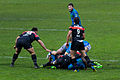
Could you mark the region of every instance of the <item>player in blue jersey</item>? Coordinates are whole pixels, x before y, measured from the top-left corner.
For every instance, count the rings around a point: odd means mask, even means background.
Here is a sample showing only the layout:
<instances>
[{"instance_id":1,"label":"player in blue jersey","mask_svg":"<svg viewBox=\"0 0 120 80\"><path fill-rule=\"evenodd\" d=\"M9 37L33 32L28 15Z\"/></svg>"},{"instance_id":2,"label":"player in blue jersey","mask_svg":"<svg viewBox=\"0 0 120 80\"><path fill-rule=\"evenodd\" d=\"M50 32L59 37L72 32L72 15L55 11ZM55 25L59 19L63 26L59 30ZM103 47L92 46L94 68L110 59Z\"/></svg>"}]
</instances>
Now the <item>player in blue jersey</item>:
<instances>
[{"instance_id":1,"label":"player in blue jersey","mask_svg":"<svg viewBox=\"0 0 120 80\"><path fill-rule=\"evenodd\" d=\"M69 3L68 5L69 13L70 11L70 16L72 21L72 25L74 25L74 18L77 17L79 18L79 25L82 26L81 23L80 18L78 13L74 8L74 7L73 3Z\"/></svg>"},{"instance_id":2,"label":"player in blue jersey","mask_svg":"<svg viewBox=\"0 0 120 80\"><path fill-rule=\"evenodd\" d=\"M83 43L84 43L85 51L86 55L87 53L91 48L91 46L89 42L84 40Z\"/></svg>"},{"instance_id":3,"label":"player in blue jersey","mask_svg":"<svg viewBox=\"0 0 120 80\"><path fill-rule=\"evenodd\" d=\"M35 39L43 48L44 49L49 52L50 52L50 50L46 48L44 44L40 39L41 38L37 35L38 29L36 28L32 28L32 30L30 31L26 31L24 32L16 38L16 40L14 48L16 51L13 56L12 61L10 66L13 67L15 62L18 57L18 56L21 51L21 50L23 46L25 50L26 49L31 55L32 59L34 63L34 68L39 68L38 64L37 63L37 59L34 49L31 44Z\"/></svg>"},{"instance_id":4,"label":"player in blue jersey","mask_svg":"<svg viewBox=\"0 0 120 80\"><path fill-rule=\"evenodd\" d=\"M49 55L53 54L51 55L53 56L51 56L54 61L55 59L55 55L69 55L70 56L71 42L70 40L69 45L70 46L66 47L66 43L65 43L56 51L52 51L51 54L49 53L47 56L48 59L49 57ZM83 41L85 49L85 53L87 54L87 52L91 49L91 45L87 42L89 41ZM76 53L81 54L79 52Z\"/></svg>"},{"instance_id":5,"label":"player in blue jersey","mask_svg":"<svg viewBox=\"0 0 120 80\"><path fill-rule=\"evenodd\" d=\"M76 66L78 69L84 69L85 67L85 65L81 58L79 58L81 55L81 53L79 52L76 53L79 54L78 59L76 59L76 63L75 61L74 65L70 64L69 60L70 56L71 42L70 40L69 45L68 47L64 46L67 44L65 42L62 47L56 51L53 51L48 54L49 62L48 62L45 64L41 65L41 67L51 66L51 68L65 68L71 70L71 69L74 70ZM83 41L85 49L86 55L87 53L91 48L91 45L87 42L89 41ZM93 65L89 67L96 69L93 67L100 68L103 66L101 64L97 62L91 61L91 65ZM55 65L51 64L53 61Z\"/></svg>"}]
</instances>

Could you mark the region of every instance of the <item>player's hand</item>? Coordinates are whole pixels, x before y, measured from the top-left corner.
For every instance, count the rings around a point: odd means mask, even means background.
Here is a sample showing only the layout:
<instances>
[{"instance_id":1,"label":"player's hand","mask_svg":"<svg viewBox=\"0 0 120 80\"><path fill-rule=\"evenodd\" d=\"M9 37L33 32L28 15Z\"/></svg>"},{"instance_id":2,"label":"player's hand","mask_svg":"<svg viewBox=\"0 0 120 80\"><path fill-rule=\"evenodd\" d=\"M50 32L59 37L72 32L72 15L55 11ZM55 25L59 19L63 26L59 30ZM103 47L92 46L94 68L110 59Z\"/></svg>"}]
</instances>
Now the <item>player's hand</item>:
<instances>
[{"instance_id":1,"label":"player's hand","mask_svg":"<svg viewBox=\"0 0 120 80\"><path fill-rule=\"evenodd\" d=\"M16 49L16 46L14 46L14 49Z\"/></svg>"},{"instance_id":2,"label":"player's hand","mask_svg":"<svg viewBox=\"0 0 120 80\"><path fill-rule=\"evenodd\" d=\"M46 50L47 52L51 52L51 50L47 49Z\"/></svg>"},{"instance_id":3,"label":"player's hand","mask_svg":"<svg viewBox=\"0 0 120 80\"><path fill-rule=\"evenodd\" d=\"M65 51L65 55L68 55L67 51L66 53Z\"/></svg>"}]
</instances>

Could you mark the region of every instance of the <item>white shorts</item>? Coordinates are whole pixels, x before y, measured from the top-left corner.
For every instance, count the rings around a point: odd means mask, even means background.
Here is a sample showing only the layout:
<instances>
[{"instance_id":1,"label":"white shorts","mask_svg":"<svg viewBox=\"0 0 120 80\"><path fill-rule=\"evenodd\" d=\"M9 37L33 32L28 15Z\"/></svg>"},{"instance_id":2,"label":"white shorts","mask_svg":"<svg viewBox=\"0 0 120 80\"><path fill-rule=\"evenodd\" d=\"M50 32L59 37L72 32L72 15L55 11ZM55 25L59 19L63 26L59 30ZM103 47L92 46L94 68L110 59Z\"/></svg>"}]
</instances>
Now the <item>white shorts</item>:
<instances>
[{"instance_id":1,"label":"white shorts","mask_svg":"<svg viewBox=\"0 0 120 80\"><path fill-rule=\"evenodd\" d=\"M58 49L63 53L65 53L67 49L66 47L66 43L65 43L61 46L62 47Z\"/></svg>"}]
</instances>

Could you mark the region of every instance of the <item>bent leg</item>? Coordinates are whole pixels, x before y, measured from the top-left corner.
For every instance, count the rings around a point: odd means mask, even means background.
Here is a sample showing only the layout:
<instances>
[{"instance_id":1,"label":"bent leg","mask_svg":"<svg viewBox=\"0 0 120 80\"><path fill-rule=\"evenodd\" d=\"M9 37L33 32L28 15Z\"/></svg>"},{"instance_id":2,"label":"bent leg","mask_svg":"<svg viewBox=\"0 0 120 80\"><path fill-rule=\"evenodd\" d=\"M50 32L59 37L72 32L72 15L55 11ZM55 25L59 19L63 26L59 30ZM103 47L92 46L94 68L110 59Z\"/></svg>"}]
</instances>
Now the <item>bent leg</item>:
<instances>
[{"instance_id":1,"label":"bent leg","mask_svg":"<svg viewBox=\"0 0 120 80\"><path fill-rule=\"evenodd\" d=\"M13 67L15 62L18 57L19 53L20 53L22 48L16 48L16 51L13 56L12 61L10 66Z\"/></svg>"},{"instance_id":2,"label":"bent leg","mask_svg":"<svg viewBox=\"0 0 120 80\"><path fill-rule=\"evenodd\" d=\"M81 50L81 58L83 61L85 65L86 70L87 68L87 64L88 66L86 56L88 55L85 54L85 50Z\"/></svg>"},{"instance_id":3,"label":"bent leg","mask_svg":"<svg viewBox=\"0 0 120 80\"><path fill-rule=\"evenodd\" d=\"M31 56L34 64L34 68L39 68L39 66L37 64L37 58L33 47L26 50L31 54Z\"/></svg>"},{"instance_id":4,"label":"bent leg","mask_svg":"<svg viewBox=\"0 0 120 80\"><path fill-rule=\"evenodd\" d=\"M77 51L73 50L70 50L71 59L74 59L75 57L75 55Z\"/></svg>"}]
</instances>

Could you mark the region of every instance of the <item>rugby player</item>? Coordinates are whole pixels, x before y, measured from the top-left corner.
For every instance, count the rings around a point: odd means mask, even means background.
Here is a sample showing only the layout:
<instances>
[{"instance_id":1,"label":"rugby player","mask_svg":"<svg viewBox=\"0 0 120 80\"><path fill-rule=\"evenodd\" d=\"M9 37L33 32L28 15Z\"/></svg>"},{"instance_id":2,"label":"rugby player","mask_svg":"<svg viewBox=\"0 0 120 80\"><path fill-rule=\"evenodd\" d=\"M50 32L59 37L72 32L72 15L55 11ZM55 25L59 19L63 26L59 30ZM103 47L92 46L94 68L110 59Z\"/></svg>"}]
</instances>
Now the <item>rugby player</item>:
<instances>
[{"instance_id":1,"label":"rugby player","mask_svg":"<svg viewBox=\"0 0 120 80\"><path fill-rule=\"evenodd\" d=\"M73 24L70 28L69 26L69 31L67 35L67 39L66 46L70 45L68 43L71 33L72 35L72 43L70 53L72 61L73 64L76 60L76 59L75 55L77 51L80 51L81 53L81 57L84 63L85 63L86 68L87 70L87 65L88 57L85 53L85 49L84 46L83 41L85 37L84 28L80 26L82 25L79 25L79 17L75 17L74 20L74 26Z\"/></svg>"},{"instance_id":2,"label":"rugby player","mask_svg":"<svg viewBox=\"0 0 120 80\"><path fill-rule=\"evenodd\" d=\"M81 23L79 15L77 11L77 10L74 9L74 7L73 3L69 3L68 5L68 9L70 13L70 16L72 21L72 25L74 25L74 18L77 17L79 18L79 25L82 26Z\"/></svg>"},{"instance_id":3,"label":"rugby player","mask_svg":"<svg viewBox=\"0 0 120 80\"><path fill-rule=\"evenodd\" d=\"M71 41L70 40L68 48L67 49L67 50L66 50L65 46L66 43L64 43L64 45L59 49L58 49L61 53L62 51L66 51L65 50L67 51L64 53L64 55L61 55L62 54L60 53L60 56L59 54L55 54L58 52L56 51L54 51L50 52L48 58L49 56L49 62L48 62L45 64L41 65L41 67L51 66L51 68L65 68L63 69L67 68L66 69L68 68L70 71L71 69L75 71L77 70L74 70L76 66L78 70L79 69L84 69L85 67L85 65L80 56L81 56L81 53L77 51L77 54L79 54L79 58L75 60L77 61L73 64L75 65L71 64L71 62L69 62L70 54L71 45ZM93 66L88 66L93 69L98 68L102 68L102 65L100 63L93 61L91 61L91 65ZM85 52L87 56L87 52L91 49L91 45L87 42L89 41L83 41L85 49ZM55 66L50 63L53 62L54 62Z\"/></svg>"},{"instance_id":4,"label":"rugby player","mask_svg":"<svg viewBox=\"0 0 120 80\"><path fill-rule=\"evenodd\" d=\"M85 51L86 55L87 53L91 48L91 46L89 42L84 40L83 43L84 43Z\"/></svg>"},{"instance_id":5,"label":"rugby player","mask_svg":"<svg viewBox=\"0 0 120 80\"><path fill-rule=\"evenodd\" d=\"M51 57L52 60L51 60L45 64L44 64L39 67L41 67L52 66L50 67L55 66L55 68L67 69L69 64L71 63L71 58L67 55L58 55L55 59L54 61L54 58L51 56L53 55L48 56Z\"/></svg>"},{"instance_id":6,"label":"rugby player","mask_svg":"<svg viewBox=\"0 0 120 80\"><path fill-rule=\"evenodd\" d=\"M41 38L37 35L38 29L34 27L33 27L31 31L26 31L24 32L16 38L15 44L14 48L16 51L13 56L12 61L10 66L13 67L15 62L18 57L18 56L21 51L22 47L24 47L24 49L25 49L30 53L34 64L34 68L39 68L38 64L37 63L37 59L34 49L31 44L35 39L43 48L44 49L48 52L52 51L48 49L47 49L44 44L40 39Z\"/></svg>"},{"instance_id":7,"label":"rugby player","mask_svg":"<svg viewBox=\"0 0 120 80\"><path fill-rule=\"evenodd\" d=\"M68 69L74 69L75 67L74 66L78 67L80 69L84 69L85 67L85 65L81 58L77 58L79 59L76 59L76 62L73 66L72 64L68 65ZM91 64L89 67L95 70L95 68L102 68L102 65L99 63L95 61L91 61L88 56L89 61L88 64ZM89 42L84 40L83 43L84 43L85 51L86 56L87 54L87 53L91 48L91 46ZM70 41L69 44L69 45L65 53L65 55L69 55L68 56L70 55L71 43ZM78 50L77 53L78 54L81 56L81 54Z\"/></svg>"},{"instance_id":8,"label":"rugby player","mask_svg":"<svg viewBox=\"0 0 120 80\"><path fill-rule=\"evenodd\" d=\"M67 50L66 43L65 43L55 52L57 53L54 52L53 54L55 55L60 54L64 54L66 51Z\"/></svg>"}]
</instances>

